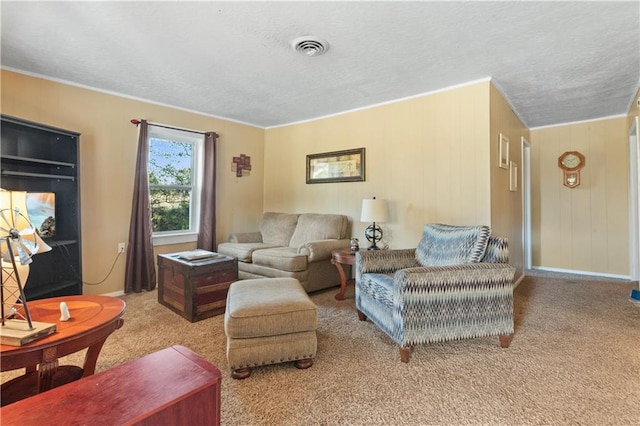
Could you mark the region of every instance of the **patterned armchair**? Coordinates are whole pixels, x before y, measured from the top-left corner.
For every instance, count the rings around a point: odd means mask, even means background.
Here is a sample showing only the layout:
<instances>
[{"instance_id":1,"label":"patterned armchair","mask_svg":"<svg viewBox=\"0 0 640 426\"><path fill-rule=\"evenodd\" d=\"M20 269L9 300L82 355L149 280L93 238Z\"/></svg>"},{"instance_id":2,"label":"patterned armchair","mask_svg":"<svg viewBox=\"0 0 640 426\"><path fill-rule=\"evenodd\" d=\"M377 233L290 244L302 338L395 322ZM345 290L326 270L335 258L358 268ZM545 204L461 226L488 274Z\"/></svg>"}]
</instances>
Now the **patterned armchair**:
<instances>
[{"instance_id":1,"label":"patterned armchair","mask_svg":"<svg viewBox=\"0 0 640 426\"><path fill-rule=\"evenodd\" d=\"M412 346L419 344L495 335L499 336L501 346L505 348L509 346L513 333L513 283L515 268L508 264L508 243L506 239L492 236L488 226L458 226L439 224L429 224L424 227L423 237L416 249L361 251L356 254L356 271L355 300L359 318L362 322L368 318L391 338L398 345L402 362L408 362Z\"/></svg>"}]
</instances>

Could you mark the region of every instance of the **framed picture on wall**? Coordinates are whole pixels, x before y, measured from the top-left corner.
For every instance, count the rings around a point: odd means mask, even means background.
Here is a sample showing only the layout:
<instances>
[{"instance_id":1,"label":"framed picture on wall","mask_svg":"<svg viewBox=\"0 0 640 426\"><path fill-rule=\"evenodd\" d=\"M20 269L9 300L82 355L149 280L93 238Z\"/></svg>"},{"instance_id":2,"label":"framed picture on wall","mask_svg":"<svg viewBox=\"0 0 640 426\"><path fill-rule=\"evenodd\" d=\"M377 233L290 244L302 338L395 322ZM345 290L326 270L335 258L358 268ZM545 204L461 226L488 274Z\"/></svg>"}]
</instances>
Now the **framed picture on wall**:
<instances>
[{"instance_id":1,"label":"framed picture on wall","mask_svg":"<svg viewBox=\"0 0 640 426\"><path fill-rule=\"evenodd\" d=\"M365 181L365 148L360 148L348 150L306 155L306 184L317 183L346 182L361 181Z\"/></svg>"},{"instance_id":2,"label":"framed picture on wall","mask_svg":"<svg viewBox=\"0 0 640 426\"><path fill-rule=\"evenodd\" d=\"M509 164L509 190L512 192L516 192L518 187L518 166L515 162L511 161Z\"/></svg>"},{"instance_id":3,"label":"framed picture on wall","mask_svg":"<svg viewBox=\"0 0 640 426\"><path fill-rule=\"evenodd\" d=\"M509 139L505 137L501 132L499 136L498 156L499 160L498 161L498 165L500 168L507 169L509 166Z\"/></svg>"}]
</instances>

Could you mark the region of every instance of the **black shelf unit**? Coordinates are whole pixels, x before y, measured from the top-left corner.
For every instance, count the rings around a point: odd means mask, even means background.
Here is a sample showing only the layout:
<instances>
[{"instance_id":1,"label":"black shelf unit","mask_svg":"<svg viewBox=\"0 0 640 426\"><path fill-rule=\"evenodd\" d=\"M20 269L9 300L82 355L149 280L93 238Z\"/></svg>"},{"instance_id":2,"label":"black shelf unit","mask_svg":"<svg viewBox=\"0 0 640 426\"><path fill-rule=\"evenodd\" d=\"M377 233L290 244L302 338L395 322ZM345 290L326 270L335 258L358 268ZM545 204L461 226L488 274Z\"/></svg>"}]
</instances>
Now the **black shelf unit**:
<instances>
[{"instance_id":1,"label":"black shelf unit","mask_svg":"<svg viewBox=\"0 0 640 426\"><path fill-rule=\"evenodd\" d=\"M1 188L8 190L17 190L31 192L51 192L55 194L56 231L54 236L43 239L53 250L34 256L25 288L26 300L32 300L52 297L82 294L80 197L79 154L79 133L48 126L1 114L1 145L0 149L1 171Z\"/></svg>"}]
</instances>

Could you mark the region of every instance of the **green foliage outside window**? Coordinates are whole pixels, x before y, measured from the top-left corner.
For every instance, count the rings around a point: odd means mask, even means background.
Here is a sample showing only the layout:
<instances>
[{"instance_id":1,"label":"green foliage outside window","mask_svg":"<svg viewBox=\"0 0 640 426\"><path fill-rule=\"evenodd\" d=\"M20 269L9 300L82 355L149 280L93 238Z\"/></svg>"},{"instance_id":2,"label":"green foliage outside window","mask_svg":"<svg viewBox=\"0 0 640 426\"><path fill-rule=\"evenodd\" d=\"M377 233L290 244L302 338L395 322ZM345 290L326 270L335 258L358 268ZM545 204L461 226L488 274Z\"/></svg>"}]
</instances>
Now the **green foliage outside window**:
<instances>
[{"instance_id":1,"label":"green foliage outside window","mask_svg":"<svg viewBox=\"0 0 640 426\"><path fill-rule=\"evenodd\" d=\"M190 191L182 190L172 190L152 189L150 193L152 220L152 228L154 232L163 231L189 230L190 226Z\"/></svg>"},{"instance_id":2,"label":"green foliage outside window","mask_svg":"<svg viewBox=\"0 0 640 426\"><path fill-rule=\"evenodd\" d=\"M192 177L192 144L151 138L150 144L149 171L150 200L152 219L152 232L190 230L190 222L191 191Z\"/></svg>"}]
</instances>

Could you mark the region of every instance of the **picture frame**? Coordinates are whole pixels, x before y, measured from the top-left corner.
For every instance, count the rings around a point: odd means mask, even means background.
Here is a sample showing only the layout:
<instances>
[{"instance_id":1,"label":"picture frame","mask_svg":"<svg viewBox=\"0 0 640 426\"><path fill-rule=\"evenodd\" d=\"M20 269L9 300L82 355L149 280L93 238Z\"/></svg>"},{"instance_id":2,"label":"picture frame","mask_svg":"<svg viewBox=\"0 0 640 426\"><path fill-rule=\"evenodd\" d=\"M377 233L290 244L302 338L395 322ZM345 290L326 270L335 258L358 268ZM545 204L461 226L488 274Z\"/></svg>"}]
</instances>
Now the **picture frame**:
<instances>
[{"instance_id":1,"label":"picture frame","mask_svg":"<svg viewBox=\"0 0 640 426\"><path fill-rule=\"evenodd\" d=\"M518 166L515 162L511 161L510 160L509 167L509 190L512 192L516 192L518 188Z\"/></svg>"},{"instance_id":2,"label":"picture frame","mask_svg":"<svg viewBox=\"0 0 640 426\"><path fill-rule=\"evenodd\" d=\"M365 181L365 148L357 148L348 150L328 152L315 154L310 154L306 156L306 184L320 183L349 182Z\"/></svg>"},{"instance_id":3,"label":"picture frame","mask_svg":"<svg viewBox=\"0 0 640 426\"><path fill-rule=\"evenodd\" d=\"M501 133L499 134L498 161L498 167L505 169L509 168L509 139Z\"/></svg>"}]
</instances>

